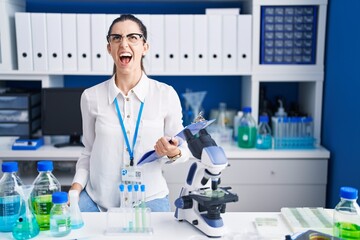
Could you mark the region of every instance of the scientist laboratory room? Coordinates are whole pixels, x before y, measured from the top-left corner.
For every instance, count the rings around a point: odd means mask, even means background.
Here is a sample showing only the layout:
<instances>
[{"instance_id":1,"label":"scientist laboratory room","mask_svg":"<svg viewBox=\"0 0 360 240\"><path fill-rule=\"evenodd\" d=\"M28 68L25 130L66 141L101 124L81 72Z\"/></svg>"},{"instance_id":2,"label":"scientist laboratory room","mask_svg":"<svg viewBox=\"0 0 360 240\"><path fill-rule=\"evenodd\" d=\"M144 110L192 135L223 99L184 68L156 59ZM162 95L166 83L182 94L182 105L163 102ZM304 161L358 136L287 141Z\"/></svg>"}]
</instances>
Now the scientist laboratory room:
<instances>
[{"instance_id":1,"label":"scientist laboratory room","mask_svg":"<svg viewBox=\"0 0 360 240\"><path fill-rule=\"evenodd\" d=\"M159 0L155 1L137 0L0 0L0 239L10 240L43 239L157 239L298 240L360 240L360 210L358 198L360 189L359 158L360 115L358 93L360 88L359 55L360 29L357 25L360 0Z\"/></svg>"}]
</instances>

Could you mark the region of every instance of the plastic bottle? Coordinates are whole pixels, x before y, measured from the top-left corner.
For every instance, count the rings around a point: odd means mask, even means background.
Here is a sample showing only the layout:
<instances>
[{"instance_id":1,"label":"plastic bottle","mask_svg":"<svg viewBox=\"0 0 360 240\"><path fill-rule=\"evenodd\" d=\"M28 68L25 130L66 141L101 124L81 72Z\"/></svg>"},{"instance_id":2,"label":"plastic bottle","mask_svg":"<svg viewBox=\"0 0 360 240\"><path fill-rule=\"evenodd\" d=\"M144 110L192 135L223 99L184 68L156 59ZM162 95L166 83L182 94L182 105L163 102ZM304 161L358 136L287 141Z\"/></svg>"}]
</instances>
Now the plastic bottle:
<instances>
[{"instance_id":1,"label":"plastic bottle","mask_svg":"<svg viewBox=\"0 0 360 240\"><path fill-rule=\"evenodd\" d=\"M2 165L2 169L3 175L0 181L0 231L3 232L11 232L19 216L21 204L21 199L19 193L15 190L15 186L22 186L23 184L21 180L17 174L18 166L17 162L3 162Z\"/></svg>"},{"instance_id":2,"label":"plastic bottle","mask_svg":"<svg viewBox=\"0 0 360 240\"><path fill-rule=\"evenodd\" d=\"M84 226L84 221L83 221L81 212L79 206L78 201L79 203L79 194L77 190L70 190L69 192L70 204L70 208L71 224L71 228L74 229L78 229Z\"/></svg>"},{"instance_id":3,"label":"plastic bottle","mask_svg":"<svg viewBox=\"0 0 360 240\"><path fill-rule=\"evenodd\" d=\"M256 123L254 119L251 114L251 107L244 107L243 110L243 115L240 120L240 123L238 129L238 146L241 148L254 148L256 143L256 136L257 128Z\"/></svg>"},{"instance_id":4,"label":"plastic bottle","mask_svg":"<svg viewBox=\"0 0 360 240\"><path fill-rule=\"evenodd\" d=\"M276 117L286 117L287 115L287 114L284 109L282 100L279 99L278 102L279 102L279 106L278 110L275 114Z\"/></svg>"},{"instance_id":5,"label":"plastic bottle","mask_svg":"<svg viewBox=\"0 0 360 240\"><path fill-rule=\"evenodd\" d=\"M71 231L71 219L70 212L69 208L67 204L68 198L67 193L63 192L56 192L52 194L52 199L53 205L50 211L50 231L52 236L56 237L60 237L68 235Z\"/></svg>"},{"instance_id":6,"label":"plastic bottle","mask_svg":"<svg viewBox=\"0 0 360 240\"><path fill-rule=\"evenodd\" d=\"M240 124L240 120L243 115L243 112L242 111L238 111L237 114L237 116L236 114L233 121L234 125L234 136L233 134L234 141L236 141L237 143L238 139L238 128Z\"/></svg>"},{"instance_id":7,"label":"plastic bottle","mask_svg":"<svg viewBox=\"0 0 360 240\"><path fill-rule=\"evenodd\" d=\"M35 216L38 223L41 231L48 230L50 229L50 211L53 205L52 200L52 193L61 191L61 186L59 182L56 178L52 173L53 167L53 161L39 161L37 165L37 169L39 173L33 183L34 187L31 196L31 200Z\"/></svg>"},{"instance_id":8,"label":"plastic bottle","mask_svg":"<svg viewBox=\"0 0 360 240\"><path fill-rule=\"evenodd\" d=\"M226 117L226 103L222 102L220 102L219 105L219 107L217 121L217 125L221 128L226 128L228 121Z\"/></svg>"},{"instance_id":9,"label":"plastic bottle","mask_svg":"<svg viewBox=\"0 0 360 240\"><path fill-rule=\"evenodd\" d=\"M259 121L260 122L257 130L256 149L271 149L272 147L272 138L270 126L268 124L268 120L269 122L268 116L260 116Z\"/></svg>"},{"instance_id":10,"label":"plastic bottle","mask_svg":"<svg viewBox=\"0 0 360 240\"><path fill-rule=\"evenodd\" d=\"M359 206L356 201L358 197L358 190L354 188L350 187L341 187L340 192L340 202L336 206L334 210L334 219L333 232L334 236L345 240L352 239L360 239L360 210Z\"/></svg>"}]
</instances>

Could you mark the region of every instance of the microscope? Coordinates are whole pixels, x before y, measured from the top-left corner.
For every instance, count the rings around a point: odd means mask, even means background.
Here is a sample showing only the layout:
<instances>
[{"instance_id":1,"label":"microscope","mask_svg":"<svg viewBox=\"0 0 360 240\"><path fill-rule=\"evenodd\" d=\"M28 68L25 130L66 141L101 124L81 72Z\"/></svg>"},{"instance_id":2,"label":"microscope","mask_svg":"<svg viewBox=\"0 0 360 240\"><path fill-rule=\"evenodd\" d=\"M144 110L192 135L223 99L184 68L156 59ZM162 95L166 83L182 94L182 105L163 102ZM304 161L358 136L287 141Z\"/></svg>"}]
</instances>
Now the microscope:
<instances>
[{"instance_id":1,"label":"microscope","mask_svg":"<svg viewBox=\"0 0 360 240\"><path fill-rule=\"evenodd\" d=\"M210 237L223 237L226 233L226 229L220 215L226 211L226 203L231 202L237 202L239 197L235 194L230 192L231 187L219 187L221 173L228 165L228 161L222 148L218 146L205 129L201 129L197 135L193 135L189 129L184 129L184 135L189 148L193 156L200 160L193 163L190 168L186 179L185 186L181 190L180 195L175 202L176 209L175 214L175 218L180 221L185 220L201 231L206 235Z\"/></svg>"}]
</instances>

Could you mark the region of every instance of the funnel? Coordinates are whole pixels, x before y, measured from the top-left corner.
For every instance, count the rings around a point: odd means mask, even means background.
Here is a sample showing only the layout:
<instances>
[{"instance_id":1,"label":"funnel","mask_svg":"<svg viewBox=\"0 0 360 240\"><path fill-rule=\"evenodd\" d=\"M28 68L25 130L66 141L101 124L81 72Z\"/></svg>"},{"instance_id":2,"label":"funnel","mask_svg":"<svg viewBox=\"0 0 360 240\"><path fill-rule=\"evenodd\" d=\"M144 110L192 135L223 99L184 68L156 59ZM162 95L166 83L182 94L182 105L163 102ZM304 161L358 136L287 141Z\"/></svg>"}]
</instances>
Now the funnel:
<instances>
[{"instance_id":1,"label":"funnel","mask_svg":"<svg viewBox=\"0 0 360 240\"><path fill-rule=\"evenodd\" d=\"M206 91L203 91L199 92L190 92L184 93L182 94L185 99L190 106L192 108L194 117L198 116L198 115L200 111L201 105L207 92Z\"/></svg>"},{"instance_id":2,"label":"funnel","mask_svg":"<svg viewBox=\"0 0 360 240\"><path fill-rule=\"evenodd\" d=\"M17 186L16 184L15 189L18 192L22 199L22 205L20 215L18 220L13 228L12 234L15 239L19 240L23 240L32 238L38 235L40 230L35 217L30 208L29 202L29 198L34 186L35 185L27 185Z\"/></svg>"}]
</instances>

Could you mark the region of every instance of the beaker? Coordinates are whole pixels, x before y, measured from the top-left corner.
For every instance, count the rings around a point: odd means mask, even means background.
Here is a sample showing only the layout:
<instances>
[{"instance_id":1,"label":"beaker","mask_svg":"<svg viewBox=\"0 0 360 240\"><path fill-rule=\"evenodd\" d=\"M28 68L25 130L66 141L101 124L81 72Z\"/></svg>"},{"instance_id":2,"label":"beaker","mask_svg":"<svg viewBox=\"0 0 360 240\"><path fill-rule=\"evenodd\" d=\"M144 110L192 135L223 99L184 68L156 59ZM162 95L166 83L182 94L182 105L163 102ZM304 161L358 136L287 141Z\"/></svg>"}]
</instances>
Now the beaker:
<instances>
[{"instance_id":1,"label":"beaker","mask_svg":"<svg viewBox=\"0 0 360 240\"><path fill-rule=\"evenodd\" d=\"M200 92L190 92L184 93L182 94L185 99L192 109L193 111L193 116L196 117L197 117L200 111L201 106L205 96L207 92L206 91L202 91Z\"/></svg>"},{"instance_id":2,"label":"beaker","mask_svg":"<svg viewBox=\"0 0 360 240\"><path fill-rule=\"evenodd\" d=\"M16 190L22 198L20 212L19 217L13 229L12 234L15 239L20 240L30 239L38 235L40 231L40 229L35 217L35 216L31 210L29 202L30 195L33 189L34 185L24 185L22 186L16 186Z\"/></svg>"}]
</instances>

